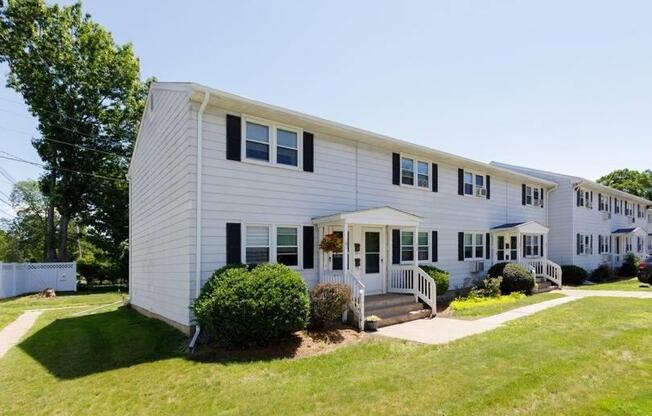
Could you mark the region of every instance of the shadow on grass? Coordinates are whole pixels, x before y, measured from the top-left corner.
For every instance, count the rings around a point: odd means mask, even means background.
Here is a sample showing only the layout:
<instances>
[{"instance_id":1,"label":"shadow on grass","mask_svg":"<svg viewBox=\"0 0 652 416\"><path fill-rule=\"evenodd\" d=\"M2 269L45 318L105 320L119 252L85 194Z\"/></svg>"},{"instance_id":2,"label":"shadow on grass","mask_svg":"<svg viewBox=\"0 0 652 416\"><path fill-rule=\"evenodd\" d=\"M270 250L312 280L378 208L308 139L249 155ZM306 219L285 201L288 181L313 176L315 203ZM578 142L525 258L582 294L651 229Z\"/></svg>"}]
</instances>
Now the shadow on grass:
<instances>
[{"instance_id":1,"label":"shadow on grass","mask_svg":"<svg viewBox=\"0 0 652 416\"><path fill-rule=\"evenodd\" d=\"M146 318L127 308L123 307L113 311L83 316L58 319L34 333L19 344L19 348L36 360L55 376L61 379L72 379L106 371L177 357L184 357L183 348L186 340L185 336L173 328L157 320Z\"/></svg>"}]
</instances>

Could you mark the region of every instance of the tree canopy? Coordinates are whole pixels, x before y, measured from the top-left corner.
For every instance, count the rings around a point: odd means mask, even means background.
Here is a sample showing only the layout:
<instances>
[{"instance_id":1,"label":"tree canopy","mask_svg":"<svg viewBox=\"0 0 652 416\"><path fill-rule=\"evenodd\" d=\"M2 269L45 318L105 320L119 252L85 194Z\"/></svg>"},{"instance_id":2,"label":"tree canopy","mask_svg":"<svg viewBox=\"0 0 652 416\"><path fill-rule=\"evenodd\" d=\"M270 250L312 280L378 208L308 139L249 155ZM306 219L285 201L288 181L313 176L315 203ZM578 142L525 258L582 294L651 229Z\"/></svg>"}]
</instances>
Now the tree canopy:
<instances>
[{"instance_id":1,"label":"tree canopy","mask_svg":"<svg viewBox=\"0 0 652 416\"><path fill-rule=\"evenodd\" d=\"M651 200L652 200L652 170L641 171L626 169L618 169L598 179L597 182L604 185L627 192L631 194Z\"/></svg>"},{"instance_id":2,"label":"tree canopy","mask_svg":"<svg viewBox=\"0 0 652 416\"><path fill-rule=\"evenodd\" d=\"M125 175L143 108L147 84L140 81L139 64L131 44L116 45L110 32L92 20L90 15L83 13L80 2L69 6L49 5L43 0L0 0L0 62L5 62L10 69L6 84L22 95L30 111L37 119L40 136L31 140L45 166L45 173L41 179L41 189L49 204L46 224L45 259L67 260L71 257L68 248L68 233L70 221L78 219L88 226L90 234L109 251L120 252L127 235L128 188ZM58 215L58 227L53 221ZM56 230L58 243L54 244Z\"/></svg>"}]
</instances>

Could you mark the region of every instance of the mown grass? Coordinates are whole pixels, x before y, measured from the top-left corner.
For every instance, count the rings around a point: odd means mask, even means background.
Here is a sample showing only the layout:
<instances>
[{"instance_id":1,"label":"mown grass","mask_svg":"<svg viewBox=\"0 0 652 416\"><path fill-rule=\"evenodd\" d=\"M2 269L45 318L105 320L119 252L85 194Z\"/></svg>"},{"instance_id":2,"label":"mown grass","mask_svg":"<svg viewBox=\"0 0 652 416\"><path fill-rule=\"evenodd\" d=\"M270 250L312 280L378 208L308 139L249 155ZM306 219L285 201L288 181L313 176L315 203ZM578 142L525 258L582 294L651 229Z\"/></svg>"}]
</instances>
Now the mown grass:
<instances>
[{"instance_id":1,"label":"mown grass","mask_svg":"<svg viewBox=\"0 0 652 416\"><path fill-rule=\"evenodd\" d=\"M84 414L103 415L140 414L170 415L229 414L271 415L328 414L367 415L419 414L440 415L650 415L652 409L652 302L638 299L586 298L511 322L499 329L441 346L427 346L388 340L371 340L324 355L292 360L202 362L190 360L181 348L187 340L165 324L141 316L126 308L115 308L86 316L70 317L71 310L45 312L25 340L0 360L2 413L14 415Z\"/></svg>"},{"instance_id":2,"label":"mown grass","mask_svg":"<svg viewBox=\"0 0 652 416\"><path fill-rule=\"evenodd\" d=\"M649 285L645 285L641 286L641 284L637 278L624 278L624 279L611 282L592 284L594 285L584 285L571 287L573 288L585 290L604 290L627 291L645 291L652 292L652 287Z\"/></svg>"},{"instance_id":3,"label":"mown grass","mask_svg":"<svg viewBox=\"0 0 652 416\"><path fill-rule=\"evenodd\" d=\"M563 297L561 293L549 292L550 293L537 294L529 296L515 294L496 297L456 300L451 303L451 316L456 318L471 319L476 319L497 314L521 307Z\"/></svg>"},{"instance_id":4,"label":"mown grass","mask_svg":"<svg viewBox=\"0 0 652 416\"><path fill-rule=\"evenodd\" d=\"M72 293L58 293L56 298L40 298L35 295L28 295L0 300L0 330L13 321L25 311L32 309L45 309L76 306L81 307L85 305L91 306L105 304L115 302L123 298L117 291L109 289L104 289L100 290L87 290L82 292Z\"/></svg>"}]
</instances>

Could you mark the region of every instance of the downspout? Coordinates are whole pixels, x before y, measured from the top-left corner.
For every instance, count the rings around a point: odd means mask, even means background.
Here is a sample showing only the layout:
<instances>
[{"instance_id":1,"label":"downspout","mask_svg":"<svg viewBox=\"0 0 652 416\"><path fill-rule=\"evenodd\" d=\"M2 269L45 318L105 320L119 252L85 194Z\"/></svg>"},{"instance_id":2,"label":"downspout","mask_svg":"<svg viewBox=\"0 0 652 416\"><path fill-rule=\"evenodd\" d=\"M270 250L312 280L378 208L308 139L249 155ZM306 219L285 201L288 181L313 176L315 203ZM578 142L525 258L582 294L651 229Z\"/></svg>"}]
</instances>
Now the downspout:
<instances>
[{"instance_id":1,"label":"downspout","mask_svg":"<svg viewBox=\"0 0 652 416\"><path fill-rule=\"evenodd\" d=\"M196 188L196 226L195 269L196 286L195 289L195 300L199 297L201 286L201 268L202 218L202 189L203 137L203 114L208 104L210 97L210 93L205 90L203 100L198 111L197 122L197 152L196 169L197 173ZM201 330L200 326L196 325L194 333L189 345L189 350L193 350Z\"/></svg>"}]
</instances>

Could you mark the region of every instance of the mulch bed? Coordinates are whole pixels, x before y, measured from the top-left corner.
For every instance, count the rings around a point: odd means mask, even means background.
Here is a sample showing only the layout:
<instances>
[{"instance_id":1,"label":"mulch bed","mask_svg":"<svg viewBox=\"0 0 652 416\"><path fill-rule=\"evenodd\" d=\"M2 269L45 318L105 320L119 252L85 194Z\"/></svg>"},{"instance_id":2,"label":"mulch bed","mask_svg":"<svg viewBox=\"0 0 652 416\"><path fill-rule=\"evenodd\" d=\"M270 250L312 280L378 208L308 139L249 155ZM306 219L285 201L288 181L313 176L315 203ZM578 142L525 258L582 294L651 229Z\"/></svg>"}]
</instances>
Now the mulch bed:
<instances>
[{"instance_id":1,"label":"mulch bed","mask_svg":"<svg viewBox=\"0 0 652 416\"><path fill-rule=\"evenodd\" d=\"M230 347L221 347L213 345L203 345L193 354L192 358L199 361L247 361L286 358L292 359L312 356L331 352L343 346L361 342L365 337L365 333L344 325L340 325L321 331L305 330L296 332L291 336L274 344L263 346L253 346L236 348Z\"/></svg>"}]
</instances>

